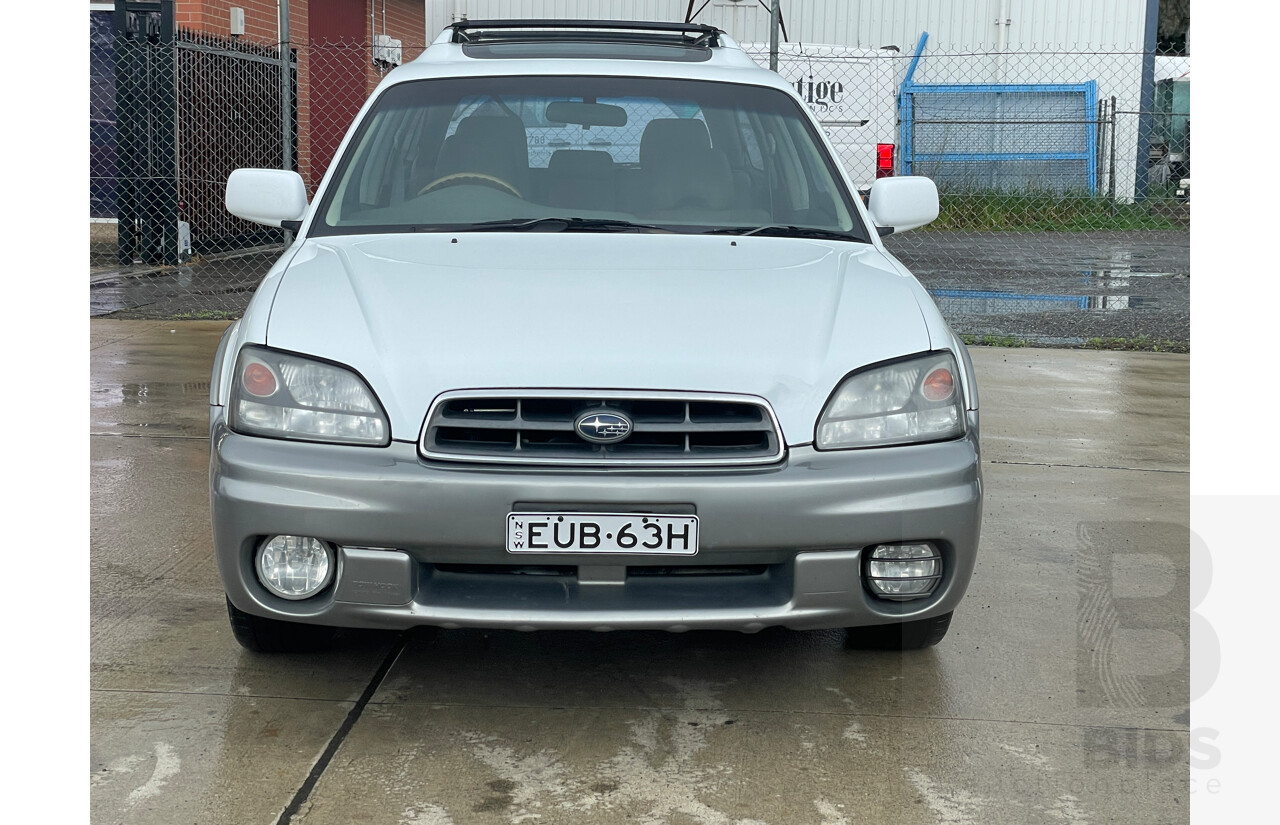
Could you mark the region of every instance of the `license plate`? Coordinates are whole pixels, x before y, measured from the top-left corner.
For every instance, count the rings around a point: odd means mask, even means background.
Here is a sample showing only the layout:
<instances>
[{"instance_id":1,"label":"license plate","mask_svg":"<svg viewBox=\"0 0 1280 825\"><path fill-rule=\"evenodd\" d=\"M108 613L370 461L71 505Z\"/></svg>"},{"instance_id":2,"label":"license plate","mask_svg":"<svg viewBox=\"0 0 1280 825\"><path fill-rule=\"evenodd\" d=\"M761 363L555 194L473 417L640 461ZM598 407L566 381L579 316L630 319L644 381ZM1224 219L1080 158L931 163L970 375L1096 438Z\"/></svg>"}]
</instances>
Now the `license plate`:
<instances>
[{"instance_id":1,"label":"license plate","mask_svg":"<svg viewBox=\"0 0 1280 825\"><path fill-rule=\"evenodd\" d=\"M698 520L696 516L655 515L635 513L618 514L598 513L508 513L506 535L507 551L511 553L607 553L669 555L696 555L698 546Z\"/></svg>"}]
</instances>

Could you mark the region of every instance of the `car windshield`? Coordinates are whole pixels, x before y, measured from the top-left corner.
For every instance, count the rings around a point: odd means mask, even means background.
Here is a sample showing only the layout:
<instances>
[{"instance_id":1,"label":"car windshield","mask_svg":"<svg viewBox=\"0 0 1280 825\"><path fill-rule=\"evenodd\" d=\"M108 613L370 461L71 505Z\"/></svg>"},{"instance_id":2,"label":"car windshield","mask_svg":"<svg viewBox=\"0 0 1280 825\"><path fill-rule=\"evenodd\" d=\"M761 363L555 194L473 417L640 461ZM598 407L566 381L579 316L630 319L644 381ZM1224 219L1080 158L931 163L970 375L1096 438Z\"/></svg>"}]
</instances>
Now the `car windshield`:
<instances>
[{"instance_id":1,"label":"car windshield","mask_svg":"<svg viewBox=\"0 0 1280 825\"><path fill-rule=\"evenodd\" d=\"M320 205L312 235L357 234L374 232L495 231L658 232L793 235L865 242L868 236L832 160L800 106L779 89L695 80L629 77L525 76L434 79L400 83L382 94L354 136Z\"/></svg>"}]
</instances>

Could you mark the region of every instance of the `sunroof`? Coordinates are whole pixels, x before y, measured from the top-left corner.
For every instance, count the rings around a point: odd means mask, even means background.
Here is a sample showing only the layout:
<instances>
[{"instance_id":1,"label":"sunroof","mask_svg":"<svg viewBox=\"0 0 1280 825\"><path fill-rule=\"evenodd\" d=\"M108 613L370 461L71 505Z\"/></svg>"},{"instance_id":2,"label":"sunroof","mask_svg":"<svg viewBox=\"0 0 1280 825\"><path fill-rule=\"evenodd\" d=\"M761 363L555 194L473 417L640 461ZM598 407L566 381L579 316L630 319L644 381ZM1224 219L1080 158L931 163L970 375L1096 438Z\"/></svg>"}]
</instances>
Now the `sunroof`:
<instances>
[{"instance_id":1,"label":"sunroof","mask_svg":"<svg viewBox=\"0 0 1280 825\"><path fill-rule=\"evenodd\" d=\"M712 48L720 45L721 30L705 24L655 21L621 21L542 19L520 19L516 20L465 20L452 24L454 42L462 45L464 53L469 57L494 59L533 58L604 58L688 62L700 62L710 59Z\"/></svg>"},{"instance_id":2,"label":"sunroof","mask_svg":"<svg viewBox=\"0 0 1280 825\"><path fill-rule=\"evenodd\" d=\"M536 59L540 58L619 59L686 62L702 62L711 59L711 48L676 43L662 44L650 42L636 42L625 38L602 40L572 39L556 41L518 41L467 43L462 46L463 53L469 57L483 59Z\"/></svg>"}]
</instances>

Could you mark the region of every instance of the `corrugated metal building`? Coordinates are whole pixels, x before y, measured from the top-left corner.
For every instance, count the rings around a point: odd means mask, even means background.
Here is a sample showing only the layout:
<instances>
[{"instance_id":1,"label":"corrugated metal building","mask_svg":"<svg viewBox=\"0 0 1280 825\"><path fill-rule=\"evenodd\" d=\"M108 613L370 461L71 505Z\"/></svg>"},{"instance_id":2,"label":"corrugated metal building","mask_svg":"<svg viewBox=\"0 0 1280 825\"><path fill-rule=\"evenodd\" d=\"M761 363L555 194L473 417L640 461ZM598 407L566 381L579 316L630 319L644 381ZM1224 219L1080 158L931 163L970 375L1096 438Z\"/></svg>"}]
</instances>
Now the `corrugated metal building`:
<instances>
[{"instance_id":1,"label":"corrugated metal building","mask_svg":"<svg viewBox=\"0 0 1280 825\"><path fill-rule=\"evenodd\" d=\"M782 9L790 40L874 48L889 44L909 48L926 29L936 48L946 51L993 51L1003 42L1010 51L1062 50L1077 51L1142 51L1144 44L1148 0L783 0ZM573 18L683 21L690 4L685 0L427 0L428 33L436 32L457 19L526 18ZM770 34L767 0L695 0L696 20L718 26L741 42L765 42Z\"/></svg>"},{"instance_id":2,"label":"corrugated metal building","mask_svg":"<svg viewBox=\"0 0 1280 825\"><path fill-rule=\"evenodd\" d=\"M959 180L968 174L976 187L1043 181L1044 187L1083 186L1127 200L1145 189L1147 118L1139 113L1151 109L1155 0L781 0L788 42L874 48L894 45L901 50L892 75L902 83L923 33L929 37L911 80L923 94L962 85L982 87L972 93L972 122L949 129L937 126L918 130L915 125L929 116L929 104L938 103L935 118L951 118L968 104L965 97L918 96L919 106L909 107L901 141L918 154L904 160L911 171ZM718 26L742 43L765 44L769 39L769 0L669 0L427 0L427 39L456 19L573 18L683 21L692 7L696 21ZM1057 132L1024 128L1042 119L1068 120ZM963 158L950 166L929 165L923 158ZM997 83L1019 88L1017 95L992 92ZM950 151L961 141L968 156ZM1051 85L1070 91L1025 87ZM1027 159L1028 147L1041 151ZM1011 159L993 166L992 158Z\"/></svg>"}]
</instances>

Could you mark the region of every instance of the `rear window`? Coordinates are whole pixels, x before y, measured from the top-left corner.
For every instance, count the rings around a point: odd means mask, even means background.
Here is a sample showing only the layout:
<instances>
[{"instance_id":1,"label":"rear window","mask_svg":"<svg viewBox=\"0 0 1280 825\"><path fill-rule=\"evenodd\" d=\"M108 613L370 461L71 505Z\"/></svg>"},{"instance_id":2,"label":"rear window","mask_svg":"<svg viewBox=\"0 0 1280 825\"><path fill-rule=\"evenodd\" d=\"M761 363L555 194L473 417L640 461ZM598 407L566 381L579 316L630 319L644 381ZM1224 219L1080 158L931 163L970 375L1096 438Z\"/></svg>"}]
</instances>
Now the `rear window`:
<instances>
[{"instance_id":1,"label":"rear window","mask_svg":"<svg viewBox=\"0 0 1280 825\"><path fill-rule=\"evenodd\" d=\"M765 87L679 79L559 76L432 79L408 82L387 88L361 123L320 203L312 234L443 230L490 222L554 217L629 221L688 234L730 227L793 225L867 237L844 183L806 113L788 94Z\"/></svg>"}]
</instances>

